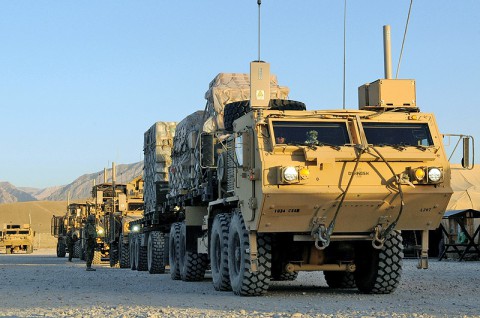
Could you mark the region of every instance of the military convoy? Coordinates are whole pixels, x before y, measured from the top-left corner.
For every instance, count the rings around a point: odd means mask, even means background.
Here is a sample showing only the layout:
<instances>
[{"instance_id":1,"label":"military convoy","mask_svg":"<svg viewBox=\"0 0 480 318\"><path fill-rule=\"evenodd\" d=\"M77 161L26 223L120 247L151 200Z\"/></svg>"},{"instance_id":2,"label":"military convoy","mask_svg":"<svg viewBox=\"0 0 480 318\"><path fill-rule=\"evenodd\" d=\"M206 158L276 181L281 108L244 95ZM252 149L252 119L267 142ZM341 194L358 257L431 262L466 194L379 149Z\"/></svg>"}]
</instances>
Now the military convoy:
<instances>
[{"instance_id":1,"label":"military convoy","mask_svg":"<svg viewBox=\"0 0 480 318\"><path fill-rule=\"evenodd\" d=\"M250 63L250 74L220 74L212 81L206 94L207 104L205 110L194 112L178 124L157 122L144 134L145 210L143 218L131 223L130 262L132 269L147 270L151 273L164 273L168 264L171 278L192 281L202 280L207 269L211 270L215 290L231 290L238 295L260 295L266 292L272 280L294 280L300 271L323 271L328 286L335 288L357 287L363 293L383 294L393 292L400 282L403 256L401 230L419 230L423 232L419 268L428 268L428 231L438 227L451 195L449 163L433 113L421 113L416 100L415 81L410 79L392 79L387 56L385 78L359 86L359 110L307 110L303 103L287 99L289 88L279 85L267 62L257 61ZM467 140L465 154L469 154Z\"/></svg>"},{"instance_id":2,"label":"military convoy","mask_svg":"<svg viewBox=\"0 0 480 318\"><path fill-rule=\"evenodd\" d=\"M356 288L363 293L384 294L393 292L401 280L403 252L401 230L423 231L418 268L428 268L428 231L437 228L452 194L450 166L434 114L421 112L417 104L415 82L411 79L392 79L390 57L385 55L385 78L360 86L358 90L359 110L307 110L304 103L288 99L289 88L279 85L275 76L270 74L270 64L257 60L250 64L250 74L222 73L213 79L205 95L207 102L205 109L194 112L179 123L157 122L144 133L144 212L140 213L140 195L137 208L124 207L130 187L106 183L93 188L94 206L99 228L104 234L102 253L110 258L110 265L163 274L168 266L172 280L203 281L206 271L210 269L214 288L244 296L264 294L274 280L294 280L300 271L322 271L330 288ZM469 141L465 136L464 163L468 167ZM134 190L141 194L142 186L137 182ZM386 52L390 51L387 35Z\"/></svg>"},{"instance_id":3,"label":"military convoy","mask_svg":"<svg viewBox=\"0 0 480 318\"><path fill-rule=\"evenodd\" d=\"M92 185L92 198L83 203L68 203L66 215L60 216L53 216L51 223L51 234L57 238L57 257L65 257L67 251L66 238L68 229L72 228L75 243L73 257L85 260L86 241L85 228L86 220L89 215L94 215L97 232L96 247L92 263L97 264L108 260L111 267L129 267L130 263L128 242L129 236L129 222L141 218L143 214L143 178L139 176L125 184L116 183L115 164L112 164L112 182L107 182L106 169L104 173L104 183Z\"/></svg>"},{"instance_id":4,"label":"military convoy","mask_svg":"<svg viewBox=\"0 0 480 318\"><path fill-rule=\"evenodd\" d=\"M10 254L18 252L23 251L29 254L33 253L35 232L33 230L30 226L30 224L5 224L3 228L0 232L0 249L4 249L6 254Z\"/></svg>"}]
</instances>

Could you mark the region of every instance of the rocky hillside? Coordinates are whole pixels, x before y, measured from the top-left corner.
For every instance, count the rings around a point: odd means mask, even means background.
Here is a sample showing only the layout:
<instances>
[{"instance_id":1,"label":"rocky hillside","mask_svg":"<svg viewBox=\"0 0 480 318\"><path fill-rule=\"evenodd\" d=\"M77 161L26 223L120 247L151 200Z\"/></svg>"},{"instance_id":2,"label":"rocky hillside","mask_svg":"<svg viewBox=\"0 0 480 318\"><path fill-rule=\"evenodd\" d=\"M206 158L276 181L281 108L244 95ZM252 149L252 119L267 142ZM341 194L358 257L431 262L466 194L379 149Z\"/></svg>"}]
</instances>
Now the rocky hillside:
<instances>
[{"instance_id":1,"label":"rocky hillside","mask_svg":"<svg viewBox=\"0 0 480 318\"><path fill-rule=\"evenodd\" d=\"M70 191L70 199L83 199L91 197L91 191L94 179L97 184L104 182L104 170L96 173L82 175L71 183L60 188L45 198L45 200L52 201L60 201L67 200L68 194ZM125 183L138 176L143 174L143 162L140 162L132 164L125 164L117 165L116 170L116 183ZM111 182L111 169L107 169L107 182Z\"/></svg>"},{"instance_id":2,"label":"rocky hillside","mask_svg":"<svg viewBox=\"0 0 480 318\"><path fill-rule=\"evenodd\" d=\"M84 174L69 184L61 186L51 187L43 189L31 188L18 188L8 182L0 182L0 204L7 203L35 201L66 201L70 191L70 200L91 198L91 190L94 179L97 184L104 182L104 170L98 172L89 174ZM117 165L116 170L117 175L116 180L117 183L125 183L138 176L143 174L143 161L138 163ZM107 169L107 182L111 182L111 169Z\"/></svg>"},{"instance_id":3,"label":"rocky hillside","mask_svg":"<svg viewBox=\"0 0 480 318\"><path fill-rule=\"evenodd\" d=\"M38 199L31 195L31 194L20 189L15 187L15 186L8 182L0 182L0 203L9 203L20 202L35 201Z\"/></svg>"}]
</instances>

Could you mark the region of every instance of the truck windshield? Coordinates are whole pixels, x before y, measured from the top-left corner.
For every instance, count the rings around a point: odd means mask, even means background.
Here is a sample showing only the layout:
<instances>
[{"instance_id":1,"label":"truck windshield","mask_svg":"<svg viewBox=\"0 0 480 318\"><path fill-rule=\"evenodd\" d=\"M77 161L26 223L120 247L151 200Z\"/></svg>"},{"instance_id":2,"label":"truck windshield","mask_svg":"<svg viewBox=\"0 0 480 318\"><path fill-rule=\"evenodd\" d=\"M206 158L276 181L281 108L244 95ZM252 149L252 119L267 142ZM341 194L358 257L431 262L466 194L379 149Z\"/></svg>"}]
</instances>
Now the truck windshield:
<instances>
[{"instance_id":1,"label":"truck windshield","mask_svg":"<svg viewBox=\"0 0 480 318\"><path fill-rule=\"evenodd\" d=\"M273 130L276 144L312 145L323 146L321 145L340 146L351 143L347 128L346 123L342 122L308 122L286 121L273 121Z\"/></svg>"},{"instance_id":2,"label":"truck windshield","mask_svg":"<svg viewBox=\"0 0 480 318\"><path fill-rule=\"evenodd\" d=\"M380 146L396 145L407 146L422 146L426 147L433 146L433 141L427 124L423 123L365 123L364 121L363 126L368 144Z\"/></svg>"}]
</instances>

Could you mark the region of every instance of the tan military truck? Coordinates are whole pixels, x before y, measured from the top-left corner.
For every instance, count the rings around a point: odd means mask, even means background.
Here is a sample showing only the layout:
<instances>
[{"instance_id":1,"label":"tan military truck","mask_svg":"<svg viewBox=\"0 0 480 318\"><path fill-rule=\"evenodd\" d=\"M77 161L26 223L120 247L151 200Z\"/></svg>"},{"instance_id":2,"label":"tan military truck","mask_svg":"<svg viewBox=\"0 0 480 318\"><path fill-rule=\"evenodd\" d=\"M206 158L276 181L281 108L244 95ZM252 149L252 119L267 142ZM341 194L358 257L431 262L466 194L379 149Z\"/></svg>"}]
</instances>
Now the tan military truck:
<instances>
[{"instance_id":1,"label":"tan military truck","mask_svg":"<svg viewBox=\"0 0 480 318\"><path fill-rule=\"evenodd\" d=\"M92 188L92 198L88 203L88 214L94 214L96 219L97 239L93 263L99 263L103 260L108 259L111 267L118 267L125 268L130 267L129 234L129 223L142 217L143 213L143 180L140 175L126 184L116 183L116 172L115 162L112 165L112 177L111 182L107 182L107 170L104 171L104 182L100 184L94 184ZM85 245L84 239L82 244Z\"/></svg>"},{"instance_id":2,"label":"tan military truck","mask_svg":"<svg viewBox=\"0 0 480 318\"><path fill-rule=\"evenodd\" d=\"M0 247L5 249L6 254L11 254L15 252L24 251L28 254L33 253L33 249L35 233L30 226L30 224L5 224L1 232L0 239Z\"/></svg>"},{"instance_id":3,"label":"tan military truck","mask_svg":"<svg viewBox=\"0 0 480 318\"><path fill-rule=\"evenodd\" d=\"M428 268L428 231L438 227L452 192L450 185L450 167L434 114L421 112L417 104L414 80L391 79L391 71L386 67L386 78L359 87L359 110L307 110L303 103L286 100L288 89L278 85L267 62L251 62L251 74L221 74L212 81L206 94L207 104L205 111L192 114L177 125L171 154L172 162L169 168L168 190L163 187L151 213L156 216L155 231L140 231L137 237L154 261L151 266L163 268L168 262L172 279L188 281L203 280L206 269L210 266L214 288L218 290L232 290L239 295L260 295L266 292L271 280L294 280L299 271L323 271L328 285L332 288L358 288L361 292L380 294L393 292L400 282L403 256L401 230L422 230L422 246L419 268ZM150 241L159 242L156 246L165 246L163 250L150 249ZM145 169L151 169L154 163L145 162ZM145 202L150 199L151 189L146 192ZM143 228L150 226L144 219L140 224ZM152 257L168 252L169 257Z\"/></svg>"},{"instance_id":4,"label":"tan military truck","mask_svg":"<svg viewBox=\"0 0 480 318\"><path fill-rule=\"evenodd\" d=\"M80 239L87 215L87 203L67 203L67 207L65 215L61 216L53 216L51 220L51 235L58 239L56 249L57 257L65 257L67 250L66 239L68 228L72 228L73 234L79 240L76 240L72 257L76 258L80 258L82 253L82 248Z\"/></svg>"}]
</instances>

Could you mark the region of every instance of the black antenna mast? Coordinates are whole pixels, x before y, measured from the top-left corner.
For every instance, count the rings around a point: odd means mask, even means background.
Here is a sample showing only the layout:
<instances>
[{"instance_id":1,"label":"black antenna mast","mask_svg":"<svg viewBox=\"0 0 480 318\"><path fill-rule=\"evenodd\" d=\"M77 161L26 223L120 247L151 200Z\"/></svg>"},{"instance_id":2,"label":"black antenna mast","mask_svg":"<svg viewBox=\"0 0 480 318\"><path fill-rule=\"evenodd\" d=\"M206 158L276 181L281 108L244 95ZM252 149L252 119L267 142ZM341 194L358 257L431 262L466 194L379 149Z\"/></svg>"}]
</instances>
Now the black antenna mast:
<instances>
[{"instance_id":1,"label":"black antenna mast","mask_svg":"<svg viewBox=\"0 0 480 318\"><path fill-rule=\"evenodd\" d=\"M344 3L344 18L343 47L343 109L347 108L346 107L345 90L346 90L345 86L346 80L346 24L347 4L347 0L345 0Z\"/></svg>"},{"instance_id":2,"label":"black antenna mast","mask_svg":"<svg viewBox=\"0 0 480 318\"><path fill-rule=\"evenodd\" d=\"M257 0L258 8L258 61L261 61L260 56L260 48L261 40L260 38L261 34L261 30L260 25L261 27L261 0Z\"/></svg>"}]
</instances>

